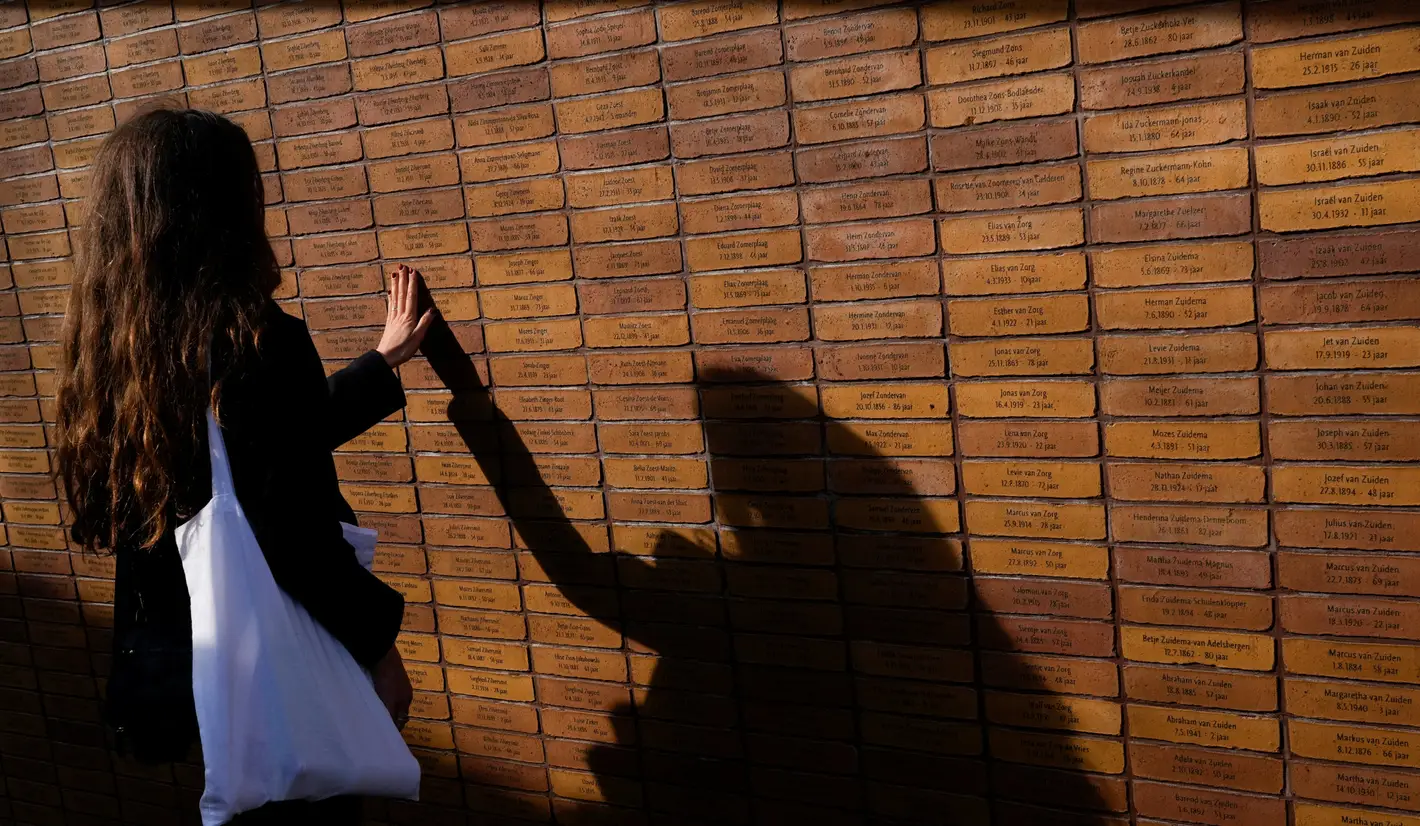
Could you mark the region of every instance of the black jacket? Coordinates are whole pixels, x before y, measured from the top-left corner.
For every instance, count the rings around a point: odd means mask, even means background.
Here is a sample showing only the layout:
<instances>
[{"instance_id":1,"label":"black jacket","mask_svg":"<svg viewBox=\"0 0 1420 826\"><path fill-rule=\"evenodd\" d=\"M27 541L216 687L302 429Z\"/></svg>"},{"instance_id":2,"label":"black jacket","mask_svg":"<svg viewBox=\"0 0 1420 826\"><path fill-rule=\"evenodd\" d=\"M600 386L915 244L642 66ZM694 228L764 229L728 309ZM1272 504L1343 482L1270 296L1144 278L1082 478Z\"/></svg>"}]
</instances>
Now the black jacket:
<instances>
[{"instance_id":1,"label":"black jacket","mask_svg":"<svg viewBox=\"0 0 1420 826\"><path fill-rule=\"evenodd\" d=\"M355 515L339 491L332 450L404 406L405 398L398 378L379 353L369 352L327 379L305 324L272 305L266 314L259 349L234 370L224 384L219 415L238 498L278 585L349 650L357 661L368 668L391 649L403 616L403 597L358 564L353 549L343 538L340 522L355 523ZM145 759L176 759L188 750L196 730L191 708L191 634L189 596L172 530L150 550L118 547L115 586L115 656L105 713L111 725L120 729L119 748ZM189 480L203 502L210 497L210 478Z\"/></svg>"}]
</instances>

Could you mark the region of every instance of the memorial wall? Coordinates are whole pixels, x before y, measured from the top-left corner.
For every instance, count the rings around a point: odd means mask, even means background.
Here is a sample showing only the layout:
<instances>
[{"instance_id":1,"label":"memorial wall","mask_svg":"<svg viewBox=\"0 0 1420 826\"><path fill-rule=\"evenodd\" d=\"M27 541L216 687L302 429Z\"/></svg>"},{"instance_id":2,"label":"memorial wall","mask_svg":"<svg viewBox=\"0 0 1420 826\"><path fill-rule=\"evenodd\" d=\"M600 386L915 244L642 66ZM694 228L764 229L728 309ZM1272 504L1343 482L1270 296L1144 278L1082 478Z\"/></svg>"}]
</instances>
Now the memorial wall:
<instances>
[{"instance_id":1,"label":"memorial wall","mask_svg":"<svg viewBox=\"0 0 1420 826\"><path fill-rule=\"evenodd\" d=\"M337 453L345 495L382 540L376 568L408 601L401 647L418 693L405 735L426 771L421 803L370 802L367 821L394 824L952 824L956 826L1420 826L1420 106L1420 4L1409 0L1233 0L1185 5L1137 0L980 0L919 5L852 0L732 0L653 5L635 0L467 2L0 2L0 458L0 824L192 823L200 766L139 766L110 758L97 715L110 644L113 560L71 550L50 472L57 344L91 159L106 132L159 98L224 113L248 131L265 172L269 235L283 265L282 306L305 320L330 370L375 345L383 319L382 276L399 262L418 267L444 320L402 374L409 407Z\"/></svg>"}]
</instances>

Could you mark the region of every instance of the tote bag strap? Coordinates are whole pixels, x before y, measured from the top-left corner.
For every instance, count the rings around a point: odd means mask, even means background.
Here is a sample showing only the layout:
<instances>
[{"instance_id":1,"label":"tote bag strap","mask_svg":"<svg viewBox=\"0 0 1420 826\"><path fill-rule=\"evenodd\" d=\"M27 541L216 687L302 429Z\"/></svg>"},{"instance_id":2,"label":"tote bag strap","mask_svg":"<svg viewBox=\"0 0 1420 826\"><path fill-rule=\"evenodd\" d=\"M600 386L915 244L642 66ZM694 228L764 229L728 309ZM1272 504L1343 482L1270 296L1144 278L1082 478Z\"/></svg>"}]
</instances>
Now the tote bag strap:
<instances>
[{"instance_id":1,"label":"tote bag strap","mask_svg":"<svg viewBox=\"0 0 1420 826\"><path fill-rule=\"evenodd\" d=\"M209 454L211 469L211 488L213 497L235 495L235 489L227 452L220 428L210 404L210 399L209 404L205 407L209 446ZM209 346L207 370L210 389L212 379L212 347Z\"/></svg>"}]
</instances>

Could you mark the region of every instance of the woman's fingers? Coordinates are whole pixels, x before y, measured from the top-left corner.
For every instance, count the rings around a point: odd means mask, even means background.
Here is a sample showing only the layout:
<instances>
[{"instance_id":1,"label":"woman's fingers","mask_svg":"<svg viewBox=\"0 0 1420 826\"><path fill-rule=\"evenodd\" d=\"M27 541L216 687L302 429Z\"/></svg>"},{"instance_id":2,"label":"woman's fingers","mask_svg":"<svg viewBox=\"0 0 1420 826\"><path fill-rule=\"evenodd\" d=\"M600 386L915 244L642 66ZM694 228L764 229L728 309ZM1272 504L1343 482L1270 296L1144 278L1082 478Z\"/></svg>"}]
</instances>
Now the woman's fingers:
<instances>
[{"instance_id":1,"label":"woman's fingers","mask_svg":"<svg viewBox=\"0 0 1420 826\"><path fill-rule=\"evenodd\" d=\"M403 291L401 287L404 275L402 265L392 273L388 299L388 316L391 320L396 319L401 315Z\"/></svg>"},{"instance_id":2,"label":"woman's fingers","mask_svg":"<svg viewBox=\"0 0 1420 826\"><path fill-rule=\"evenodd\" d=\"M403 309L408 317L413 318L417 310L418 302L417 283L418 281L413 270L406 268L404 283L405 296L404 294Z\"/></svg>"},{"instance_id":3,"label":"woman's fingers","mask_svg":"<svg viewBox=\"0 0 1420 826\"><path fill-rule=\"evenodd\" d=\"M401 264L392 272L388 300L388 319L413 322L418 308L418 287L420 280L418 271Z\"/></svg>"},{"instance_id":4,"label":"woman's fingers","mask_svg":"<svg viewBox=\"0 0 1420 826\"><path fill-rule=\"evenodd\" d=\"M419 286L421 279L418 271L400 263L391 273L387 301L387 316L385 328L376 349L391 367L397 367L407 361L416 352L433 316L432 310L424 314L425 318L419 319Z\"/></svg>"},{"instance_id":5,"label":"woman's fingers","mask_svg":"<svg viewBox=\"0 0 1420 826\"><path fill-rule=\"evenodd\" d=\"M434 317L432 308L418 318L420 277L419 272L401 263L391 274L387 303L386 331L378 350L400 364L416 351Z\"/></svg>"}]
</instances>

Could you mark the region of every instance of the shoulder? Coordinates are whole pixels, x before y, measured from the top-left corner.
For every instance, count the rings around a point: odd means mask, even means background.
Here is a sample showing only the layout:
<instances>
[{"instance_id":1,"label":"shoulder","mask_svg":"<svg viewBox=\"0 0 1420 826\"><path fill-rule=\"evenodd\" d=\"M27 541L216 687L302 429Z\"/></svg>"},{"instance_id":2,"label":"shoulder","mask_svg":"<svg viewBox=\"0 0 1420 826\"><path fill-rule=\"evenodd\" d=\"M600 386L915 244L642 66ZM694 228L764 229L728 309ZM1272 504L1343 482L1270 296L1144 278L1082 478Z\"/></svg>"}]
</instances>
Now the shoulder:
<instances>
[{"instance_id":1,"label":"shoulder","mask_svg":"<svg viewBox=\"0 0 1420 826\"><path fill-rule=\"evenodd\" d=\"M245 353L231 376L235 381L231 387L237 394L263 396L285 389L314 370L320 372L320 361L305 323L300 319L287 314L272 301L263 311L255 350Z\"/></svg>"},{"instance_id":2,"label":"shoulder","mask_svg":"<svg viewBox=\"0 0 1420 826\"><path fill-rule=\"evenodd\" d=\"M313 363L319 369L320 359L311 336L304 321L285 312L272 301L263 311L255 356L249 363L251 371L273 372L286 377L293 373L299 375L311 371Z\"/></svg>"},{"instance_id":3,"label":"shoulder","mask_svg":"<svg viewBox=\"0 0 1420 826\"><path fill-rule=\"evenodd\" d=\"M270 302L263 311L260 338L260 349L265 351L269 348L284 348L294 346L310 346L311 340L308 329L304 321L283 311L275 302Z\"/></svg>"},{"instance_id":4,"label":"shoulder","mask_svg":"<svg viewBox=\"0 0 1420 826\"><path fill-rule=\"evenodd\" d=\"M304 322L287 314L272 302L263 312L256 349L243 357L239 367L229 375L229 382L223 392L223 402L231 413L224 423L238 426L257 427L278 412L283 421L290 416L293 408L304 408L314 403L326 387L320 359Z\"/></svg>"}]
</instances>

